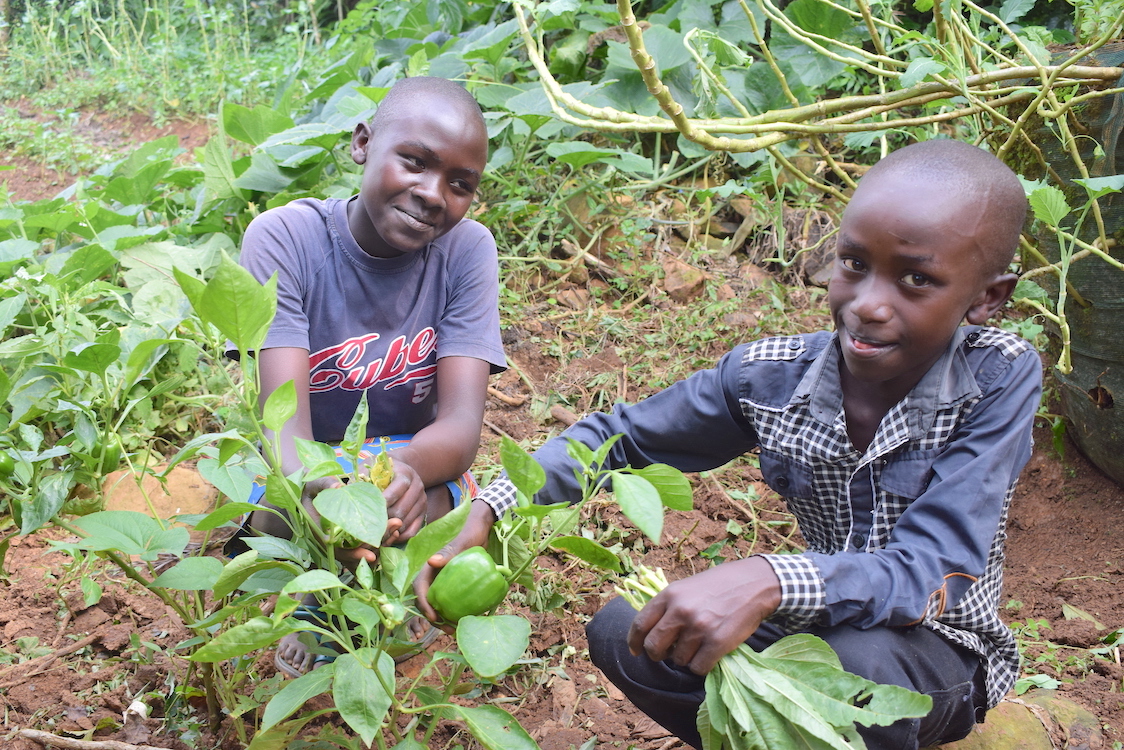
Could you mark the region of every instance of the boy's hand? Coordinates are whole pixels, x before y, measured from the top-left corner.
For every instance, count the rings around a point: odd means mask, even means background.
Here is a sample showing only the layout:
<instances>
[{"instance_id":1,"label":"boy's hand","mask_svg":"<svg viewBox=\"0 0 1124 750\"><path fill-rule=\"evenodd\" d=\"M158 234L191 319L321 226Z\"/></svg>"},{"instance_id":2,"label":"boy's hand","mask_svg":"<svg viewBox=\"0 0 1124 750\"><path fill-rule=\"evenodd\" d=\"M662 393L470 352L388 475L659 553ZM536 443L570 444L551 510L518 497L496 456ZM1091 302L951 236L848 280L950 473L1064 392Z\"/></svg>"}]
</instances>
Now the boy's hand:
<instances>
[{"instance_id":1,"label":"boy's hand","mask_svg":"<svg viewBox=\"0 0 1124 750\"><path fill-rule=\"evenodd\" d=\"M425 516L428 504L424 483L414 469L403 461L395 459L392 453L394 477L390 483L382 492L387 504L388 524L384 544L394 544L404 542L418 533L427 520Z\"/></svg>"},{"instance_id":2,"label":"boy's hand","mask_svg":"<svg viewBox=\"0 0 1124 750\"><path fill-rule=\"evenodd\" d=\"M439 551L429 558L426 564L415 579L413 584L419 610L430 621L435 622L440 619L426 598L429 588L440 569L459 553L474 546L486 546L491 529L495 522L495 517L489 505L481 500L473 500L470 511L465 523L458 535ZM451 628L444 626L447 632L452 632Z\"/></svg>"},{"instance_id":3,"label":"boy's hand","mask_svg":"<svg viewBox=\"0 0 1124 750\"><path fill-rule=\"evenodd\" d=\"M654 661L669 659L699 675L706 675L723 656L731 652L754 633L763 619L775 611L781 600L780 583L768 562L759 556L722 564L690 577L672 583L649 602L634 619L628 635L629 650L635 655L645 654Z\"/></svg>"}]
</instances>

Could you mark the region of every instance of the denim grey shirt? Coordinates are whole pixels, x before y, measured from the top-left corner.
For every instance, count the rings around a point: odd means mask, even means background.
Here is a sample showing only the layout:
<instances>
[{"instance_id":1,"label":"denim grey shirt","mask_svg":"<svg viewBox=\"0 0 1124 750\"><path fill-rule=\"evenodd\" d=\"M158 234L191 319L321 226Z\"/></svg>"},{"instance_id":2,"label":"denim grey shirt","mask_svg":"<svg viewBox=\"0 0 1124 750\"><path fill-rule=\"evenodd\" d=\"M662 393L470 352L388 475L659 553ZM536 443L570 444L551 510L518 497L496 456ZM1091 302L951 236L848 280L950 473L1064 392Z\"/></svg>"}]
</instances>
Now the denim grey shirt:
<instances>
[{"instance_id":1,"label":"denim grey shirt","mask_svg":"<svg viewBox=\"0 0 1124 750\"><path fill-rule=\"evenodd\" d=\"M783 498L797 519L808 549L801 555L764 554L781 581L783 601L771 619L793 632L812 625L925 626L981 655L987 665L989 706L997 704L1017 677L1018 653L1013 636L998 616L1008 506L1018 475L1030 456L1032 423L1040 400L1041 368L1037 352L1024 340L997 329L968 326L960 328L947 350L909 394L886 414L866 452L856 450L847 434L839 372L840 354L835 336L829 332L765 339L735 348L711 370L702 371L634 405L617 405L612 413L590 415L563 433L595 449L614 434L623 434L608 456L608 466L617 467L666 463L687 472L714 468L758 448L763 479ZM547 485L534 497L537 503L576 501L580 496L564 439L554 438L534 454L547 473ZM480 495L499 516L517 502L511 482L502 476Z\"/></svg>"}]
</instances>

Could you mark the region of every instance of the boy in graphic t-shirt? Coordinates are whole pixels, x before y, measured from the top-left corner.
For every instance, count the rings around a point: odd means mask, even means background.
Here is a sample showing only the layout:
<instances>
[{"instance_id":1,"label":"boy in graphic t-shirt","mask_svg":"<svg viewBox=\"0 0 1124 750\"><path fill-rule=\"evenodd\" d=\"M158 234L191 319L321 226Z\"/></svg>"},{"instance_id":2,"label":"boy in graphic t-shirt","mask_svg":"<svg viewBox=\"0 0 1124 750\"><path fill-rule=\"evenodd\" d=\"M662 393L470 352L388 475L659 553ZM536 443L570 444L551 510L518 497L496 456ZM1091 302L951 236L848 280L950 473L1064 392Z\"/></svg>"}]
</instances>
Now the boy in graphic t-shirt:
<instances>
[{"instance_id":1,"label":"boy in graphic t-shirt","mask_svg":"<svg viewBox=\"0 0 1124 750\"><path fill-rule=\"evenodd\" d=\"M300 468L293 437L335 444L340 440L365 390L370 412L366 458L378 453L379 437L389 436L395 478L384 491L389 518L386 543L404 542L427 522L445 513L476 488L467 472L478 449L488 377L506 366L499 333L497 253L493 237L483 225L464 217L472 201L487 159L487 133L478 104L462 86L444 79L421 77L400 80L388 93L371 122L357 125L352 138L351 157L364 168L359 195L347 200L302 199L263 213L247 227L240 261L261 282L278 273L278 312L259 353L263 402L278 387L292 380L297 388L297 413L273 438L280 441L282 471L287 475ZM277 666L290 674L301 674L313 665L307 650L292 636L281 643ZM276 536L288 536L287 525L271 513L259 512L252 516L251 527ZM339 555L346 564L376 560L374 550L362 546ZM340 482L333 477L307 483L304 500Z\"/></svg>"}]
</instances>

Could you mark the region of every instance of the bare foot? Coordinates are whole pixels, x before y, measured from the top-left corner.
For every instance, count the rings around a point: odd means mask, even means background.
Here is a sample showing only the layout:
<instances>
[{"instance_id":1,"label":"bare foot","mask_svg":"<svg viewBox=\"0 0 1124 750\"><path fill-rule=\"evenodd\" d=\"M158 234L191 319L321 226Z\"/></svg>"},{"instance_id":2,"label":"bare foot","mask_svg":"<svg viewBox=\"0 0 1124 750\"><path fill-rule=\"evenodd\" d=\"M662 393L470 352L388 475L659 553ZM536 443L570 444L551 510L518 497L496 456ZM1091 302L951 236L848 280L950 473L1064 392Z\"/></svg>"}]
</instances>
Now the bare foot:
<instances>
[{"instance_id":1,"label":"bare foot","mask_svg":"<svg viewBox=\"0 0 1124 750\"><path fill-rule=\"evenodd\" d=\"M328 662L324 659L320 659L312 652L315 645L315 638L311 632L298 632L284 636L279 642L276 650L274 662L278 670L293 678L299 677Z\"/></svg>"}]
</instances>

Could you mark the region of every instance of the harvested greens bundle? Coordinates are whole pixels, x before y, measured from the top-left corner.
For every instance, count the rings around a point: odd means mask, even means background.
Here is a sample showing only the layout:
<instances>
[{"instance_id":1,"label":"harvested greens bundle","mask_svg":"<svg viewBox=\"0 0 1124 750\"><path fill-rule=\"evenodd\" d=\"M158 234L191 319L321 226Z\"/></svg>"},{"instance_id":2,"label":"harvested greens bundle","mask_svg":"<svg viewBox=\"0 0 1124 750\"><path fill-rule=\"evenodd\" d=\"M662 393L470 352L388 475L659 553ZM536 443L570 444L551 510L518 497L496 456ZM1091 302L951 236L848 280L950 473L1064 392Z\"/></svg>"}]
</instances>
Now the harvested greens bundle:
<instances>
[{"instance_id":1,"label":"harvested greens bundle","mask_svg":"<svg viewBox=\"0 0 1124 750\"><path fill-rule=\"evenodd\" d=\"M865 745L854 726L888 725L900 719L925 716L931 710L931 698L897 686L878 684L843 670L837 656L827 643L811 634L796 634L784 637L759 653L744 644L721 659L705 679L706 697L698 713L697 724L705 750L865 750ZM638 610L668 584L662 570L638 566L637 575L626 579L617 592Z\"/></svg>"}]
</instances>

